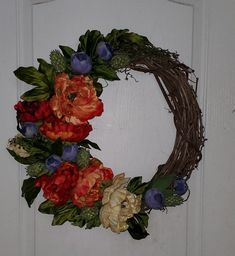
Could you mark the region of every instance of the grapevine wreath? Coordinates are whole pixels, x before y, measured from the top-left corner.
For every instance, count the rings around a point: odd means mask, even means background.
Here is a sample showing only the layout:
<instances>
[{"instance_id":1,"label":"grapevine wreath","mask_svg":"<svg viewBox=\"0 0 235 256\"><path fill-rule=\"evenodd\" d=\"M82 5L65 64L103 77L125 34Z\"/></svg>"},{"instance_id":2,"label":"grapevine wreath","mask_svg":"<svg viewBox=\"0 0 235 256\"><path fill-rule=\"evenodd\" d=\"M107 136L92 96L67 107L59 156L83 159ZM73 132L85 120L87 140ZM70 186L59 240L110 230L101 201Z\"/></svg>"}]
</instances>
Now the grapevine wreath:
<instances>
[{"instance_id":1,"label":"grapevine wreath","mask_svg":"<svg viewBox=\"0 0 235 256\"><path fill-rule=\"evenodd\" d=\"M153 46L146 37L130 32L126 29L122 30L113 29L106 37L96 30L88 31L79 38L79 44L76 51L67 46L59 46L60 50L53 50L50 54L50 63L38 58L39 67L19 67L14 73L17 78L34 87L22 95L21 100L14 107L17 113L17 129L20 133L10 140L7 147L10 154L20 163L26 165L26 171L28 178L23 181L22 194L30 207L41 189L46 200L39 205L39 212L53 215L52 225L61 225L67 221L76 226L89 229L101 225L117 233L128 231L134 239L144 239L148 234L147 230L149 214L152 209L163 210L169 207L180 205L187 200L189 193L187 181L201 159L204 142L202 115L196 99L196 91L193 86L197 87L197 80L194 75L194 71L179 61L178 54ZM103 113L103 103L99 98L103 89L99 79L103 79L107 81L119 80L117 72L125 72L128 79L131 70L153 74L174 117L174 122L176 129L176 136L173 149L166 163L159 165L156 172L149 182L143 182L141 177L127 178L124 173L114 175L112 169L104 166L102 162L90 154L91 147L99 150L98 144L86 139L93 127L87 121Z\"/></svg>"}]
</instances>

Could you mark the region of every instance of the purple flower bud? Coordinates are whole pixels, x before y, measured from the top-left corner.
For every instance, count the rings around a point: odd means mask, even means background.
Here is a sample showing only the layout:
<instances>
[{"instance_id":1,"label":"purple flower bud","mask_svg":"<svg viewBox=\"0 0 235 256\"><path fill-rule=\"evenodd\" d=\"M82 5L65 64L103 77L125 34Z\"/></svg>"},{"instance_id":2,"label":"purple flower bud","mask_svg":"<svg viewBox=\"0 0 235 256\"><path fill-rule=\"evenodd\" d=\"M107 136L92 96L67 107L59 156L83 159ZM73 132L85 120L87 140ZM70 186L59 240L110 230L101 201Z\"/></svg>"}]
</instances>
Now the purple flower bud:
<instances>
[{"instance_id":1,"label":"purple flower bud","mask_svg":"<svg viewBox=\"0 0 235 256\"><path fill-rule=\"evenodd\" d=\"M187 192L188 188L188 186L184 178L182 178L180 177L176 179L174 183L174 187L176 194L182 196L180 195L184 195Z\"/></svg>"},{"instance_id":2,"label":"purple flower bud","mask_svg":"<svg viewBox=\"0 0 235 256\"><path fill-rule=\"evenodd\" d=\"M21 123L21 128L18 130L27 138L32 138L36 136L38 132L38 128L36 124L32 122L23 122L25 123Z\"/></svg>"},{"instance_id":3,"label":"purple flower bud","mask_svg":"<svg viewBox=\"0 0 235 256\"><path fill-rule=\"evenodd\" d=\"M144 198L146 204L149 208L154 209L162 209L164 206L164 196L162 192L159 189L155 188L150 188L150 189L146 191Z\"/></svg>"},{"instance_id":4,"label":"purple flower bud","mask_svg":"<svg viewBox=\"0 0 235 256\"><path fill-rule=\"evenodd\" d=\"M77 144L72 144L70 145L65 145L63 148L62 160L67 161L76 161L78 151L78 147Z\"/></svg>"},{"instance_id":5,"label":"purple flower bud","mask_svg":"<svg viewBox=\"0 0 235 256\"><path fill-rule=\"evenodd\" d=\"M47 168L51 173L55 172L58 167L59 167L62 162L61 158L57 155L53 154L47 158L45 162Z\"/></svg>"},{"instance_id":6,"label":"purple flower bud","mask_svg":"<svg viewBox=\"0 0 235 256\"><path fill-rule=\"evenodd\" d=\"M98 43L96 51L100 58L106 61L110 60L112 57L112 51L113 53L111 45L107 42L102 41Z\"/></svg>"},{"instance_id":7,"label":"purple flower bud","mask_svg":"<svg viewBox=\"0 0 235 256\"><path fill-rule=\"evenodd\" d=\"M86 53L82 52L77 52L73 54L72 53L71 60L71 67L73 72L75 73L86 74L90 72L92 68L92 61L91 59Z\"/></svg>"}]
</instances>

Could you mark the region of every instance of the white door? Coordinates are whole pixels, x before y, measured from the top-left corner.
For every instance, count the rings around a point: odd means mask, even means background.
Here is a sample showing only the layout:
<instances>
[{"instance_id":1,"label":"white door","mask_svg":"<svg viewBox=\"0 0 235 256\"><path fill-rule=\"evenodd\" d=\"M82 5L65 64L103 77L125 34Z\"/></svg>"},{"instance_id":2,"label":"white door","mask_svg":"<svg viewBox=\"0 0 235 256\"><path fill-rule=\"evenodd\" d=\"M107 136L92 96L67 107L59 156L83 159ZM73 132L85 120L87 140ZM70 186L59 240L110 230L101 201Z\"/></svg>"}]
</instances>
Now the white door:
<instances>
[{"instance_id":1,"label":"white door","mask_svg":"<svg viewBox=\"0 0 235 256\"><path fill-rule=\"evenodd\" d=\"M28 66L32 64L36 65L36 58L40 57L48 60L49 52L61 45L67 45L76 48L79 36L85 33L89 29L96 29L106 34L113 28L121 29L126 28L148 37L153 44L169 50L179 52L181 60L195 68L201 75L201 50L200 46L203 29L200 19L202 17L200 1L186 0L182 1L152 0L56 0L52 1L40 0L11 0L6 2L2 11L3 17L13 17L4 26L4 34L7 40L3 39L4 47L0 48L3 54L1 65L1 83L16 84L14 77L9 75L9 69L14 70L19 65ZM2 192L0 201L5 203L7 207L2 207L1 212L4 218L0 232L1 238L1 256L42 256L89 255L115 256L119 255L128 256L133 255L140 256L144 255L179 256L199 256L201 252L202 238L200 238L202 225L199 220L201 216L201 178L200 167L199 172L194 173L190 183L192 194L189 202L180 207L170 209L166 212L151 212L148 230L150 234L146 239L139 241L134 241L127 232L118 235L102 228L97 228L90 230L85 230L66 224L62 226L51 227L51 216L43 215L36 211L43 197L37 199L33 207L29 209L23 199L19 197L21 183L24 178L24 169L20 167L3 151L4 168L1 173L2 186L0 191L9 191L7 195ZM172 115L168 112L167 105L153 77L133 72L134 79L125 80L123 75L121 82L109 83L102 96L105 108L103 115L91 122L94 128L89 138L100 146L101 152L93 150L92 153L104 162L104 165L113 169L114 173L124 172L131 177L141 175L147 180L151 178L159 164L164 163L168 157L174 143L175 129L173 124ZM14 110L9 111L9 115L5 114L14 104L26 87L17 82L17 86L8 87L2 91L8 95L1 94L1 118L6 117L1 129L2 144L15 133ZM199 100L203 108L203 81L199 88ZM14 36L7 30L8 26L15 29ZM3 78L4 73L8 73L8 80ZM7 53L8 45L11 52ZM9 60L14 58L14 64ZM4 18L1 23L7 22Z\"/></svg>"},{"instance_id":2,"label":"white door","mask_svg":"<svg viewBox=\"0 0 235 256\"><path fill-rule=\"evenodd\" d=\"M22 1L18 12L20 24L18 28L21 39L19 47L21 65L33 64L37 65L36 58L40 57L48 60L50 51L61 45L66 45L76 48L79 36L83 34L89 29L96 29L106 34L113 28L126 28L143 35L147 36L152 43L163 48L180 53L182 61L190 65L192 60L193 10L191 6L183 5L164 0L137 1L133 0L126 1L104 0L97 1L91 0L57 0L55 1L33 1L32 7L29 1ZM94 151L91 153L103 161L105 166L111 167L115 173L126 172L130 177L142 175L146 181L152 177L158 165L166 161L173 147L175 132L172 116L168 111L167 105L153 77L133 72L134 79L125 80L123 75L120 82L109 83L102 96L105 108L104 114L92 122L94 129L90 136L91 140L96 142L102 148L101 152ZM91 255L97 254L106 256L113 255L169 255L184 255L187 248L187 204L175 209L170 209L166 212L152 212L148 230L151 236L141 241L134 241L127 232L118 235L101 228L86 230L68 225L51 227L51 216L40 214L36 210L43 198L39 198L35 203L34 208L28 209L22 198L20 202L20 224L24 237L20 236L22 255L29 256L34 252L36 256L50 255L55 256L63 256L69 254L73 256L82 254ZM18 89L20 94L24 89L20 82ZM24 173L23 167L20 173Z\"/></svg>"}]
</instances>

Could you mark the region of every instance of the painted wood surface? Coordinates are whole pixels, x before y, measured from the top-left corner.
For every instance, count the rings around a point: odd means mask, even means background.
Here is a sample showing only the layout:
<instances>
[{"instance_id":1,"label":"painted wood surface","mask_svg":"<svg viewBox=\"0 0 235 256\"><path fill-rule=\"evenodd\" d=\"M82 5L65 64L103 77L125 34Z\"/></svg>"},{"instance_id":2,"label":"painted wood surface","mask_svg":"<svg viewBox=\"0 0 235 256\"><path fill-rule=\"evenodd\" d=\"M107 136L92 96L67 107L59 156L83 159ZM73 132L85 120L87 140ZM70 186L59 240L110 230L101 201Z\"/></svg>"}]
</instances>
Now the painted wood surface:
<instances>
[{"instance_id":1,"label":"painted wood surface","mask_svg":"<svg viewBox=\"0 0 235 256\"><path fill-rule=\"evenodd\" d=\"M234 27L235 3L231 0L190 0L170 1L164 0L152 1L131 0L125 1L89 0L85 1L65 0L44 1L36 0L8 0L0 2L0 76L1 156L2 170L0 174L1 189L0 202L0 255L8 256L77 255L83 254L90 255L148 255L229 256L233 256L235 251L234 239L235 235L235 210L233 197L235 193L234 183L235 129L235 98L234 75L235 61L234 54L235 36ZM15 79L11 72L18 66L35 64L36 57L48 58L49 51L59 44L76 45L79 36L88 29L97 29L106 34L113 27L129 29L145 35L156 45L178 51L186 64L191 64L195 67L200 78L199 95L198 99L203 109L208 141L205 150L204 159L199 168L199 172L195 172L190 182L192 193L190 200L185 206L169 210L168 214L162 213L152 213L150 219L150 237L144 241L132 241L128 234L122 234L118 236L100 228L89 231L81 230L68 225L57 227L50 227L51 218L36 212L39 201L30 210L20 196L20 188L25 171L16 164L4 149L8 138L15 135L15 113L12 107L19 96L27 87ZM138 83L133 80L110 83L102 96L105 106L104 115L93 121L94 130L90 138L100 145L102 152L92 152L116 173L124 171L130 176L143 175L146 180L150 178L158 165L165 161L171 150L175 132L171 115L152 76L133 73Z\"/></svg>"}]
</instances>

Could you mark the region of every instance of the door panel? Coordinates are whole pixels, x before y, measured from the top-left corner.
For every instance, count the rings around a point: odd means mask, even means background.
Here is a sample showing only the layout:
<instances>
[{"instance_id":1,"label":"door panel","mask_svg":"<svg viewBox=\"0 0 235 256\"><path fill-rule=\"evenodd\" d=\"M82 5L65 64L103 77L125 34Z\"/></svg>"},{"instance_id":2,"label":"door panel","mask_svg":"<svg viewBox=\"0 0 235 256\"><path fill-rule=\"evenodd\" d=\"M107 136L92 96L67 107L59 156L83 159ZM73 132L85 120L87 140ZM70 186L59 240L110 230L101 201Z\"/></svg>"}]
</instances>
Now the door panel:
<instances>
[{"instance_id":1,"label":"door panel","mask_svg":"<svg viewBox=\"0 0 235 256\"><path fill-rule=\"evenodd\" d=\"M235 249L234 239L235 235L233 194L235 193L234 158L235 143L234 138L234 100L235 96L234 83L234 69L235 65L234 50L235 41L234 28L235 2L230 0L150 0L146 1L140 0L99 1L83 0L8 0L0 2L0 82L1 150L0 159L1 163L0 182L1 191L0 200L0 255L8 256L83 255L112 255L211 256L233 256ZM107 34L112 27L125 28L144 34L156 45L178 51L187 65L192 62L200 78L199 98L206 121L206 135L208 139L200 169L205 169L194 173L190 180L191 196L186 206L168 210L168 214L159 212L151 214L149 231L151 235L146 240L138 242L132 240L127 233L116 235L101 228L87 231L67 225L56 227L50 227L51 218L37 213L38 200L29 210L24 199L20 197L22 181L26 172L10 156L5 149L7 139L16 133L14 104L25 88L21 82L15 79L12 73L18 66L29 66L38 57L48 58L49 51L60 44L76 45L79 35L85 33L86 29L98 29ZM104 161L105 165L112 167L115 173L124 171L130 176L143 174L145 179L151 177L158 164L164 162L171 149L175 132L171 115L167 113L166 105L154 81L150 76L133 73L138 83L132 80L109 84L102 97L106 108L103 116L93 121L94 131L90 137L102 147L102 152L92 152Z\"/></svg>"},{"instance_id":2,"label":"door panel","mask_svg":"<svg viewBox=\"0 0 235 256\"><path fill-rule=\"evenodd\" d=\"M184 62L190 65L192 56L193 9L189 6L181 5L164 0L157 1L153 0L146 2L139 0L120 1L108 0L93 1L89 0L57 0L47 3L33 5L33 58L35 66L37 57L48 59L49 52L60 45L67 45L76 48L79 36L85 33L87 29L97 29L106 34L113 28L128 28L133 31L147 36L152 43L163 48L167 48L173 51L177 50ZM130 177L142 175L146 181L152 177L158 165L164 163L168 157L173 146L175 135L175 129L173 124L172 115L168 111L166 103L153 77L147 74L140 74L136 72L132 72L134 79L125 80L123 75L120 82L109 82L101 98L104 102L105 110L102 116L92 120L93 130L89 138L101 147L102 152L92 151L92 154L102 160L105 166L111 167L115 173L125 172ZM152 212L148 229L150 236L142 241L134 241L127 232L119 235L114 234L109 230L98 228L89 231L74 227L68 224L58 227L50 227L51 217L35 212L35 256L47 255L56 256L63 256L69 253L71 256L84 253L88 255L124 255L185 255L186 251L187 231L187 205L177 208L168 210L168 214L164 212ZM41 197L36 203L36 209L42 200Z\"/></svg>"}]
</instances>

